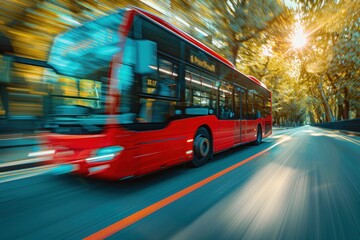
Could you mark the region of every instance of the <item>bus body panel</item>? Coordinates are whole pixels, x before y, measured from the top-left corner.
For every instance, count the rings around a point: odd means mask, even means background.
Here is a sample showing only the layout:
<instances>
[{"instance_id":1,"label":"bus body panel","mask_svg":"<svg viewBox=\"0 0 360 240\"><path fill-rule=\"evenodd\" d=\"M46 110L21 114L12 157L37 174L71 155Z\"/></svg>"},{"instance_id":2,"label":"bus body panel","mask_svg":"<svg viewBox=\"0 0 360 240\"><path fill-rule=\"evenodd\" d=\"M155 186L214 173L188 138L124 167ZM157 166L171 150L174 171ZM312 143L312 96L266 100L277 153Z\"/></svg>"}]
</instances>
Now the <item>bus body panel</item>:
<instances>
[{"instance_id":1,"label":"bus body panel","mask_svg":"<svg viewBox=\"0 0 360 240\"><path fill-rule=\"evenodd\" d=\"M234 145L234 141L235 123L236 120L218 120L218 130L216 131L214 145L214 152L222 151L222 150L230 148Z\"/></svg>"},{"instance_id":2,"label":"bus body panel","mask_svg":"<svg viewBox=\"0 0 360 240\"><path fill-rule=\"evenodd\" d=\"M182 161L185 161L184 156L185 156L186 146L185 146L187 135L180 129L184 129L184 122L180 121L175 121L167 125L164 129L148 131L138 132L135 133L137 137L138 141L137 145L137 153L135 157L140 163L140 168L138 172L140 175L144 174L174 165Z\"/></svg>"},{"instance_id":3,"label":"bus body panel","mask_svg":"<svg viewBox=\"0 0 360 240\"><path fill-rule=\"evenodd\" d=\"M242 139L241 138L241 120L234 120L234 133L233 131L234 139L234 144L237 145L235 144L240 144Z\"/></svg>"},{"instance_id":4,"label":"bus body panel","mask_svg":"<svg viewBox=\"0 0 360 240\"><path fill-rule=\"evenodd\" d=\"M213 149L214 153L220 152L233 147L240 143L234 141L234 131L240 132L240 129L236 127L240 120L218 120L216 116L203 116L171 121L164 129L148 131L130 131L125 129L119 125L107 129L104 134L94 135L83 135L77 136L69 135L51 134L47 136L49 145L58 150L54 157L53 163L61 164L65 163L76 164L79 168L78 173L85 175L95 175L98 177L110 179L120 179L131 176L139 176L166 168L175 165L183 163L191 160L193 156L193 142L197 129L203 126L209 129L210 133L213 137ZM86 163L86 158L92 157L96 149L103 148L110 146L123 146L124 150L115 158L112 161L104 163ZM242 132L247 134L247 136L241 135L242 142L250 142L256 140L256 131L257 125L262 123L263 119L242 121L240 122L248 127ZM110 165L105 169L91 172L91 169L103 165ZM74 151L74 154L67 157L63 154L69 151Z\"/></svg>"},{"instance_id":5,"label":"bus body panel","mask_svg":"<svg viewBox=\"0 0 360 240\"><path fill-rule=\"evenodd\" d=\"M256 135L257 127L259 121L257 120L247 120L247 125L246 132L245 137L246 135L246 140L245 140L246 142L253 141L256 139Z\"/></svg>"},{"instance_id":6,"label":"bus body panel","mask_svg":"<svg viewBox=\"0 0 360 240\"><path fill-rule=\"evenodd\" d=\"M265 133L264 136L264 138L270 136L272 133L272 115L267 116L264 120L264 122L263 133Z\"/></svg>"}]
</instances>

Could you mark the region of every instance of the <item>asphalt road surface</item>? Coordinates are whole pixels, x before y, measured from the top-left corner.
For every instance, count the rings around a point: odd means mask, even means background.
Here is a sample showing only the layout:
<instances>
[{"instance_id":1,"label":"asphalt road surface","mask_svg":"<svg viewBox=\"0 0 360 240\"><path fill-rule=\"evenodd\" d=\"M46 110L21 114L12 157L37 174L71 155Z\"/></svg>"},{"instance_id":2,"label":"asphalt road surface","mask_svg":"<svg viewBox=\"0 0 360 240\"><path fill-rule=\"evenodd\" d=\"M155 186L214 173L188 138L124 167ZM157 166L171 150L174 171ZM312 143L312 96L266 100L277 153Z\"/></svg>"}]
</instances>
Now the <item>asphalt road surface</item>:
<instances>
[{"instance_id":1,"label":"asphalt road surface","mask_svg":"<svg viewBox=\"0 0 360 240\"><path fill-rule=\"evenodd\" d=\"M68 174L61 174L55 169L41 169L35 173L12 179L0 177L0 239L141 239L346 239L360 239L360 137L348 135L307 126L294 129L276 131L270 138L264 139L260 146L245 145L216 155L214 160L201 168L177 167L144 177L120 182L111 182L82 178Z\"/></svg>"}]
</instances>

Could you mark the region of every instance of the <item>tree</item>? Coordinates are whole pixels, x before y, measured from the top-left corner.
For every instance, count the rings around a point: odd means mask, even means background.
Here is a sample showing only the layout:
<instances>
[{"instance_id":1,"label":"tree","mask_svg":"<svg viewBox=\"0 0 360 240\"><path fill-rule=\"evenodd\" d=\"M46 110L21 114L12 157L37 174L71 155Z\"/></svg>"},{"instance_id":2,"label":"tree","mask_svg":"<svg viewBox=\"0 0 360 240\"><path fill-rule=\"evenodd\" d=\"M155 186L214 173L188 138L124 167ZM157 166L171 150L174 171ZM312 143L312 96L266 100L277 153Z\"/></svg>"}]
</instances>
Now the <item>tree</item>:
<instances>
[{"instance_id":1,"label":"tree","mask_svg":"<svg viewBox=\"0 0 360 240\"><path fill-rule=\"evenodd\" d=\"M360 65L360 45L359 47L360 39L360 18L355 15L358 19L353 19L339 34L337 42L333 47L333 57L330 63L329 70L327 74L328 78L332 83L337 91L335 91L335 95L338 100L339 111L338 120L340 116L343 119L349 119L349 114L350 110L356 111L356 117L360 118Z\"/></svg>"},{"instance_id":2,"label":"tree","mask_svg":"<svg viewBox=\"0 0 360 240\"><path fill-rule=\"evenodd\" d=\"M356 34L352 34L355 29L356 24L353 24L359 17L358 3L351 1L325 1L321 0L315 1L303 0L298 2L300 3L300 20L307 30L309 42L307 47L301 51L302 70L303 69L301 77L308 88L310 98L314 97L318 98L325 114L325 121L333 121L336 115L338 120L349 118L350 102L357 105L358 101L354 99L359 91L355 89L359 81L356 77L356 61L351 57L359 55L356 45L359 41L356 38ZM357 106L352 106L351 109L356 110ZM315 91L310 91L310 89L318 89ZM348 55L343 53L349 52ZM315 107L313 110L319 108Z\"/></svg>"},{"instance_id":3,"label":"tree","mask_svg":"<svg viewBox=\"0 0 360 240\"><path fill-rule=\"evenodd\" d=\"M269 25L277 20L283 11L283 7L276 0L268 1L233 0L232 0L227 1L209 1L205 3L207 9L206 13L202 12L205 18L212 19L214 27L210 30L213 37L225 43L227 47L225 55L235 64L238 57L239 49L245 46L243 45L248 41L258 37L260 33L267 29Z\"/></svg>"}]
</instances>

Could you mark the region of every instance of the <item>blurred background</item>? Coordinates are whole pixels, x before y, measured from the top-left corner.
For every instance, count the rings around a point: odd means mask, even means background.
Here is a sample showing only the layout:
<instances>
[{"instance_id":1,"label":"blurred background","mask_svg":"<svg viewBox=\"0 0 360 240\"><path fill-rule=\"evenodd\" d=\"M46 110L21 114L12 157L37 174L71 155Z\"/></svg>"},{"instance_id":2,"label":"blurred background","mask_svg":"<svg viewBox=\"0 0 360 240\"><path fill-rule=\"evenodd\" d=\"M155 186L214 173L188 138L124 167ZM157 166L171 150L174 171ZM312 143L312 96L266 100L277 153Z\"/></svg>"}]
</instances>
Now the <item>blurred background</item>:
<instances>
[{"instance_id":1,"label":"blurred background","mask_svg":"<svg viewBox=\"0 0 360 240\"><path fill-rule=\"evenodd\" d=\"M303 0L293 1L289 0L249 1L234 0L224 1L160 0L156 1L146 0L133 1L107 0L4 0L0 2L0 94L0 133L30 133L42 128L49 111L47 104L47 98L51 90L58 89L64 92L71 92L77 86L72 81L49 82L44 68L9 60L9 56L19 56L34 60L47 60L49 51L56 36L71 28L77 27L86 22L108 14L129 5L138 6L159 16L208 45L233 62L240 71L254 76L267 85L273 93L273 112L274 126L284 126L288 127L314 123L329 122L360 118L360 47L360 1L340 0L317 1ZM83 91L88 91L85 83Z\"/></svg>"}]
</instances>

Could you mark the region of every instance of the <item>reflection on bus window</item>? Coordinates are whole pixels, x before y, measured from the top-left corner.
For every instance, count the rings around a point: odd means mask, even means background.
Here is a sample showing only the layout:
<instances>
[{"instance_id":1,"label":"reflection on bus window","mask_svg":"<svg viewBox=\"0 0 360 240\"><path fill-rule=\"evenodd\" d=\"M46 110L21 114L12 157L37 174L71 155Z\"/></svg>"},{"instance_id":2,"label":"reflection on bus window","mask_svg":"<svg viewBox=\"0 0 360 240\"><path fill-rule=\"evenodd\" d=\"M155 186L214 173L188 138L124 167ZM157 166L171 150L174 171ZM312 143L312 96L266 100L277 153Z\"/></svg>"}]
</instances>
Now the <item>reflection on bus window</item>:
<instances>
[{"instance_id":1,"label":"reflection on bus window","mask_svg":"<svg viewBox=\"0 0 360 240\"><path fill-rule=\"evenodd\" d=\"M94 100L92 104L92 108L97 109L101 107L101 100L100 102L101 92L102 83L94 81L82 79L81 81L80 79L80 96L83 97L91 98L95 99L99 99L100 100Z\"/></svg>"},{"instance_id":2,"label":"reflection on bus window","mask_svg":"<svg viewBox=\"0 0 360 240\"><path fill-rule=\"evenodd\" d=\"M53 83L52 95L58 98L58 100L52 102L57 104L52 106L65 105L77 105L82 106L89 107L93 109L97 109L101 108L101 101L102 83L100 82L87 79L80 79L72 77L63 76L59 76L56 83Z\"/></svg>"},{"instance_id":3,"label":"reflection on bus window","mask_svg":"<svg viewBox=\"0 0 360 240\"><path fill-rule=\"evenodd\" d=\"M118 27L122 20L122 15L123 11L98 19L97 21L89 22L80 27L66 33L55 38L53 46L50 53L49 62L52 65L63 75L72 76L89 79L94 79L89 75L93 75L101 66L105 66L109 67L112 58L119 50L120 35L118 33Z\"/></svg>"}]
</instances>

